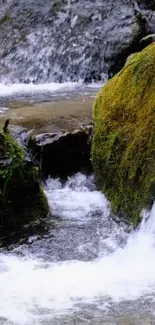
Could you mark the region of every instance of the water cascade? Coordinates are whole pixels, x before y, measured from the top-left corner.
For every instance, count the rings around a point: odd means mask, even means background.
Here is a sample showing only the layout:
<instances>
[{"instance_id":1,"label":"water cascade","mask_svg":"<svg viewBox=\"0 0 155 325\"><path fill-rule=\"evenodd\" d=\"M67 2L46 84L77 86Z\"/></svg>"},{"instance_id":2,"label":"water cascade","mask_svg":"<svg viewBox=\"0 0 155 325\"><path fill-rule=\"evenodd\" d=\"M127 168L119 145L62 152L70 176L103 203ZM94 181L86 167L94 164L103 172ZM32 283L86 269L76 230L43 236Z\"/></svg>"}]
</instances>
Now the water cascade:
<instances>
[{"instance_id":1,"label":"water cascade","mask_svg":"<svg viewBox=\"0 0 155 325\"><path fill-rule=\"evenodd\" d=\"M154 205L148 219L142 223L138 230L134 231L128 226L122 223L118 225L111 217L110 206L104 195L96 191L92 175L88 177L78 173L64 184L57 180L48 179L45 189L50 205L54 212L56 217L54 224L52 222L49 233L44 236L31 236L26 243L10 246L9 252L4 251L0 256L0 324L18 324L22 325L41 324L73 324L74 318L78 324L106 323L114 324L115 319L121 324L121 320L126 319L126 324L130 324L131 320L136 324L145 324L146 319L151 321L154 316L155 278L154 269L155 243L154 228L155 209Z\"/></svg>"},{"instance_id":2,"label":"water cascade","mask_svg":"<svg viewBox=\"0 0 155 325\"><path fill-rule=\"evenodd\" d=\"M93 175L86 176L79 173L63 181L56 179L48 179L44 188L53 216L48 221L47 229L21 239L0 248L0 325L62 325L66 324L87 325L154 325L155 295L155 205L137 230L112 215L109 203L103 194L96 190ZM132 0L36 0L0 0L0 115L9 110L8 99L15 110L22 103L33 101L41 104L47 99L73 97L81 92L91 95L95 86L95 94L99 86L122 67L128 55L138 50L137 44L148 31L141 16L142 9ZM33 123L35 113L39 108L35 108L32 118ZM151 30L153 18L149 18ZM26 111L28 117L31 107ZM151 11L145 10L149 15Z\"/></svg>"}]
</instances>

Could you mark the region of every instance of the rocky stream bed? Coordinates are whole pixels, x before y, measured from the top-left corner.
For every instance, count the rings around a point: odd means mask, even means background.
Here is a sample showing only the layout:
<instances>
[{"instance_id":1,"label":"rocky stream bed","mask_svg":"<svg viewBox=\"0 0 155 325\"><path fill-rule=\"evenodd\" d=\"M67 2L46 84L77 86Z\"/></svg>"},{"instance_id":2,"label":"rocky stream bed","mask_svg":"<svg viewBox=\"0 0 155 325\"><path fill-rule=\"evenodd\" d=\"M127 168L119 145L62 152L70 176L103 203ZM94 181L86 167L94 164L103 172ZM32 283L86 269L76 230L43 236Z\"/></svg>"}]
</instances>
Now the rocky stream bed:
<instances>
[{"instance_id":1,"label":"rocky stream bed","mask_svg":"<svg viewBox=\"0 0 155 325\"><path fill-rule=\"evenodd\" d=\"M155 2L151 0L43 0L0 0L0 249L0 325L151 325L155 325L155 220L154 189L154 95L155 91L154 72L154 35L148 36L155 32ZM102 85L110 80L96 97ZM143 207L147 208L140 215L139 212ZM152 42L143 52L139 52Z\"/></svg>"}]
</instances>

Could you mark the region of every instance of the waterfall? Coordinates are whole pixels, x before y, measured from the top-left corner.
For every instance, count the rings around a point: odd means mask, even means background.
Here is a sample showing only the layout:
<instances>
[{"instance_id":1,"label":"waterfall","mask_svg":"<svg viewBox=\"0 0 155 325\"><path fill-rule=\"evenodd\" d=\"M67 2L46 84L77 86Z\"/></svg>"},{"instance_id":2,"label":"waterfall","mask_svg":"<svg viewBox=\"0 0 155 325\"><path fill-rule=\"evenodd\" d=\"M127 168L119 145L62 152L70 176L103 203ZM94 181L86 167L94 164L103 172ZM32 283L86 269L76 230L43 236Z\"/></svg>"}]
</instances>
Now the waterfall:
<instances>
[{"instance_id":1,"label":"waterfall","mask_svg":"<svg viewBox=\"0 0 155 325\"><path fill-rule=\"evenodd\" d=\"M42 7L42 0L29 0L25 1L21 0L14 0L1 3L0 23L1 29L0 40L1 44L0 59L0 84L37 84L71 82L84 82L86 83L104 81L122 67L134 44L136 39L140 39L142 33L141 28L135 14L135 10L131 1L119 0L114 4L112 0L108 1L97 0L93 1L89 0L85 1L80 0L76 1L63 1L45 0Z\"/></svg>"}]
</instances>

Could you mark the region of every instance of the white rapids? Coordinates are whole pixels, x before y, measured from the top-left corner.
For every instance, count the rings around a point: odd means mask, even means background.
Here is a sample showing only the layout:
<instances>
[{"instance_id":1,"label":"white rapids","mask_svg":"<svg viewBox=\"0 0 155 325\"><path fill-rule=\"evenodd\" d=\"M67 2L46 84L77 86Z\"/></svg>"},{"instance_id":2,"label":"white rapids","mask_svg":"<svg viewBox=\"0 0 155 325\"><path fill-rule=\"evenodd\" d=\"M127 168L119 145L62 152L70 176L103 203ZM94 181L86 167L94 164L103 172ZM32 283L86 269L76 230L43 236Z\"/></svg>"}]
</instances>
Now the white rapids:
<instances>
[{"instance_id":1,"label":"white rapids","mask_svg":"<svg viewBox=\"0 0 155 325\"><path fill-rule=\"evenodd\" d=\"M63 97L69 94L78 93L76 94L82 93L91 94L93 89L95 94L96 94L97 90L104 84L98 83L93 83L86 85L81 81L77 82L71 82L67 81L69 82L60 83L56 83L54 82L38 84L32 83L16 83L12 84L6 83L0 83L0 99L11 98L21 98L21 99L26 97L29 101L33 95L36 100L38 95L42 97L53 96L58 96L58 95Z\"/></svg>"},{"instance_id":2,"label":"white rapids","mask_svg":"<svg viewBox=\"0 0 155 325\"><path fill-rule=\"evenodd\" d=\"M143 221L140 227L137 231L130 230L130 232L125 232L125 225L119 225L110 219L110 209L109 204L104 195L94 189L93 181L93 177L87 177L81 174L77 174L62 185L58 180L48 180L45 191L48 197L51 208L57 217L63 221L62 227L65 227L65 222L82 227L84 237L87 230L87 225L94 217L96 224L98 218L103 220L103 225L99 227L100 235L100 251L97 257L88 261L72 259L68 256L68 260L50 261L44 260L26 252L25 256L17 255L13 249L11 252L6 251L0 254L0 324L32 325L33 324L56 324L51 320L58 315L65 315L73 312L85 304L87 306L95 304L96 308L105 310L109 300L114 303L119 303L123 301L131 302L148 295L154 301L155 294L155 206L153 206L149 219ZM124 245L119 245L118 236L124 240ZM92 227L91 239L94 240L95 232ZM80 241L78 248L80 251L82 243ZM95 216L96 210L99 217ZM104 251L105 243L107 248Z\"/></svg>"},{"instance_id":3,"label":"white rapids","mask_svg":"<svg viewBox=\"0 0 155 325\"><path fill-rule=\"evenodd\" d=\"M1 83L0 86L0 97L13 96L23 95L40 94L44 94L53 93L51 94L57 93L61 93L74 91L76 89L82 86L82 82L80 83L75 82L75 83L70 82L66 82L61 84L59 83L52 83L36 84L32 83L24 84L26 83L12 84L8 84Z\"/></svg>"}]
</instances>

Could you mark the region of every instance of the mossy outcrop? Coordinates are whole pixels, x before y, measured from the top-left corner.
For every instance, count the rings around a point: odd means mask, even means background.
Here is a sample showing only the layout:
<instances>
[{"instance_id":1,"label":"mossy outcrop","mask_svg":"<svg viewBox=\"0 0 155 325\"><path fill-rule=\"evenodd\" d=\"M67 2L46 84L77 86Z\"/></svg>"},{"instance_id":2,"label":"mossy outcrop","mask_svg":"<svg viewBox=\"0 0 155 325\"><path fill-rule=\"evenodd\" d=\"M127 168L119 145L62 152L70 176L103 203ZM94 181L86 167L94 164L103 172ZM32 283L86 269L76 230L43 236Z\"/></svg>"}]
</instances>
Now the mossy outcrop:
<instances>
[{"instance_id":1,"label":"mossy outcrop","mask_svg":"<svg viewBox=\"0 0 155 325\"><path fill-rule=\"evenodd\" d=\"M48 211L48 204L46 198L44 194L38 178L38 172L36 168L30 162L26 160L24 151L16 142L9 133L7 133L0 131L0 234L12 230L17 230L24 226L32 225L39 222L41 220L47 215Z\"/></svg>"},{"instance_id":2,"label":"mossy outcrop","mask_svg":"<svg viewBox=\"0 0 155 325\"><path fill-rule=\"evenodd\" d=\"M139 53L134 55L127 63L122 70L103 87L97 96L94 107L94 115L95 131L92 148L92 157L94 169L98 183L111 202L114 211L126 214L133 222L138 223L140 211L146 206L150 205L155 197L155 42Z\"/></svg>"}]
</instances>

